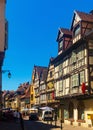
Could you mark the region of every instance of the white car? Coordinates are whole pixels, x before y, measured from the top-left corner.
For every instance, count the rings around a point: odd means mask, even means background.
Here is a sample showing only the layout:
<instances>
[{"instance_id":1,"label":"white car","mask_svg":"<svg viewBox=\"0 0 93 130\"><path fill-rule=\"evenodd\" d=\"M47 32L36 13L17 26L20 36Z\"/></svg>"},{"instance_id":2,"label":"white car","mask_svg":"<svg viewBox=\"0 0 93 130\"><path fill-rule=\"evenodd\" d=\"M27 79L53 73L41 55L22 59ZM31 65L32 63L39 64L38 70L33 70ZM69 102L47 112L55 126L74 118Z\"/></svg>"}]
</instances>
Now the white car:
<instances>
[{"instance_id":1,"label":"white car","mask_svg":"<svg viewBox=\"0 0 93 130\"><path fill-rule=\"evenodd\" d=\"M47 121L52 121L53 119L53 115L52 111L48 110L44 110L42 113L42 120Z\"/></svg>"}]
</instances>

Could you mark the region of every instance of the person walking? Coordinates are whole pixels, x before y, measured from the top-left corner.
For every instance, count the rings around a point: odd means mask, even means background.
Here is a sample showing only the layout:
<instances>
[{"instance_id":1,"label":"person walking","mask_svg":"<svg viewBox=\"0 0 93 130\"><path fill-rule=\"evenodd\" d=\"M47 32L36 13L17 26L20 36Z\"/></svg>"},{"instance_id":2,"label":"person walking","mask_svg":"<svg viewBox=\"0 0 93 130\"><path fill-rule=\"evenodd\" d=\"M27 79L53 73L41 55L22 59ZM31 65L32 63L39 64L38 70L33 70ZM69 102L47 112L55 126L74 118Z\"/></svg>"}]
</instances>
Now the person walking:
<instances>
[{"instance_id":1,"label":"person walking","mask_svg":"<svg viewBox=\"0 0 93 130\"><path fill-rule=\"evenodd\" d=\"M20 115L20 121L21 129L24 130L24 123L21 112Z\"/></svg>"},{"instance_id":2,"label":"person walking","mask_svg":"<svg viewBox=\"0 0 93 130\"><path fill-rule=\"evenodd\" d=\"M16 120L16 116L15 111L13 111L13 115L14 121Z\"/></svg>"},{"instance_id":3,"label":"person walking","mask_svg":"<svg viewBox=\"0 0 93 130\"><path fill-rule=\"evenodd\" d=\"M17 120L17 122L20 122L20 112L17 110L16 116Z\"/></svg>"},{"instance_id":4,"label":"person walking","mask_svg":"<svg viewBox=\"0 0 93 130\"><path fill-rule=\"evenodd\" d=\"M16 123L17 119L17 111L14 111L13 114L14 120Z\"/></svg>"}]
</instances>

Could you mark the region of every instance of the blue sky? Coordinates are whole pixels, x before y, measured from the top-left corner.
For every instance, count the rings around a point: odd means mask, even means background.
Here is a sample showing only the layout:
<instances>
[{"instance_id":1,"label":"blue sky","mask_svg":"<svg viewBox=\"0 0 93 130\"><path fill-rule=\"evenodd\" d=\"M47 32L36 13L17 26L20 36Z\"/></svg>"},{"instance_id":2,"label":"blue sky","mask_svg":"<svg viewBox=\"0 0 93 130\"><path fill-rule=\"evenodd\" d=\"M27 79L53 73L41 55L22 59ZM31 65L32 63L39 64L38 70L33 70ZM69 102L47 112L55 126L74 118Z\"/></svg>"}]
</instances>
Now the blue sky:
<instances>
[{"instance_id":1,"label":"blue sky","mask_svg":"<svg viewBox=\"0 0 93 130\"><path fill-rule=\"evenodd\" d=\"M39 0L7 0L6 7L6 12L5 14L7 19L9 23L8 38L8 49L6 53L3 65L3 70L10 70L12 75L12 76L9 80L6 73L3 74L2 87L3 90L16 90L20 83L29 82L27 81L31 82L32 71L33 69L34 64L37 65L44 66L48 66L50 56L54 57L57 56L57 44L56 40L59 27L70 28L72 20L74 10L77 10L89 13L93 8L93 1L91 0Z\"/></svg>"}]
</instances>

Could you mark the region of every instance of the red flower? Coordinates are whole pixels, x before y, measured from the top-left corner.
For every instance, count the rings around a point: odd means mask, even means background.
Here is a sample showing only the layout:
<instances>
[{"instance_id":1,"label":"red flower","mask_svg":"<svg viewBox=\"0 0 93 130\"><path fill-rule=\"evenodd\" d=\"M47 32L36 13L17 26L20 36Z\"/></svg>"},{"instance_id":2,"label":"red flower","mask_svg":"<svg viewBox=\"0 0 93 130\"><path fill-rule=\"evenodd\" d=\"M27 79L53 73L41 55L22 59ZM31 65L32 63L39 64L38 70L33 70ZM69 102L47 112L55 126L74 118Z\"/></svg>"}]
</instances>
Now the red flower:
<instances>
[{"instance_id":1,"label":"red flower","mask_svg":"<svg viewBox=\"0 0 93 130\"><path fill-rule=\"evenodd\" d=\"M82 93L85 94L86 87L85 83L82 83L81 90L82 88Z\"/></svg>"}]
</instances>

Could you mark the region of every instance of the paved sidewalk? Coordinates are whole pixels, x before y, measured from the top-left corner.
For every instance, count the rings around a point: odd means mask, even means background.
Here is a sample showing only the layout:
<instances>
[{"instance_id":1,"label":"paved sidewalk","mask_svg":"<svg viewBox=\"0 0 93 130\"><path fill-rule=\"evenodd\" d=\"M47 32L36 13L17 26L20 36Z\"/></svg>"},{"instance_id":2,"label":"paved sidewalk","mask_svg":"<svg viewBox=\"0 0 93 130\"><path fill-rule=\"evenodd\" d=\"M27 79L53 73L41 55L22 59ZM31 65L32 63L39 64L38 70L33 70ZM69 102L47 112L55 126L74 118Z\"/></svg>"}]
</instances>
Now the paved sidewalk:
<instances>
[{"instance_id":1,"label":"paved sidewalk","mask_svg":"<svg viewBox=\"0 0 93 130\"><path fill-rule=\"evenodd\" d=\"M79 126L67 125L63 123L62 124L62 129L61 129L61 125L60 121L57 121L56 123L56 127L51 129L51 130L93 130L93 126L92 128L90 127L91 128L86 127L88 128L81 126ZM43 123L50 124L51 124L51 122L43 121ZM52 124L53 125L55 126L55 121L53 121Z\"/></svg>"},{"instance_id":2,"label":"paved sidewalk","mask_svg":"<svg viewBox=\"0 0 93 130\"><path fill-rule=\"evenodd\" d=\"M62 127L63 125L62 130L92 130L93 128L87 128L79 126L64 125L63 123ZM59 128L55 128L51 130L61 130L60 126Z\"/></svg>"}]
</instances>

